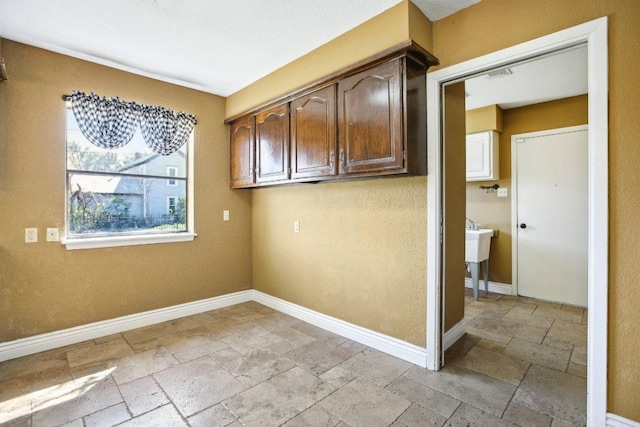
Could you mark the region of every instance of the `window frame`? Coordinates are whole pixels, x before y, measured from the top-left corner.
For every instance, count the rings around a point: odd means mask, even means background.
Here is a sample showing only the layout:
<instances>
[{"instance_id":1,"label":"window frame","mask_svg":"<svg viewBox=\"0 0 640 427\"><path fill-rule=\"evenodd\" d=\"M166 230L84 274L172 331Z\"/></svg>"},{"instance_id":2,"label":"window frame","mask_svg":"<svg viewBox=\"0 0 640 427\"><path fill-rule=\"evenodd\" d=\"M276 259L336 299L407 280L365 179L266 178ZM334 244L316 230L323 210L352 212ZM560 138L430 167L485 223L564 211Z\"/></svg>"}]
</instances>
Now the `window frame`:
<instances>
[{"instance_id":1,"label":"window frame","mask_svg":"<svg viewBox=\"0 0 640 427\"><path fill-rule=\"evenodd\" d=\"M167 176L173 178L177 177L178 173L178 167L172 166L167 166ZM173 187L177 186L177 180L175 179L167 179L167 186ZM170 173L173 172L173 174ZM188 152L187 155L188 157Z\"/></svg>"},{"instance_id":2,"label":"window frame","mask_svg":"<svg viewBox=\"0 0 640 427\"><path fill-rule=\"evenodd\" d=\"M195 219L194 186L195 176L194 172L195 142L195 128L187 142L186 164L187 172L186 176L179 179L186 181L186 204L187 210L185 231L160 231L148 232L142 231L114 233L110 235L70 235L68 230L69 224L69 191L68 186L70 173L78 173L95 174L95 172L74 170L67 167L66 151L68 142L65 135L65 183L64 187L65 211L65 233L61 243L68 250L88 249L139 245L193 241L196 236L195 229ZM148 178L159 178L166 179L166 177L146 176ZM71 113L67 105L67 114ZM178 177L175 178L176 186ZM127 174L127 176L136 176ZM176 205L178 200L176 196Z\"/></svg>"}]
</instances>

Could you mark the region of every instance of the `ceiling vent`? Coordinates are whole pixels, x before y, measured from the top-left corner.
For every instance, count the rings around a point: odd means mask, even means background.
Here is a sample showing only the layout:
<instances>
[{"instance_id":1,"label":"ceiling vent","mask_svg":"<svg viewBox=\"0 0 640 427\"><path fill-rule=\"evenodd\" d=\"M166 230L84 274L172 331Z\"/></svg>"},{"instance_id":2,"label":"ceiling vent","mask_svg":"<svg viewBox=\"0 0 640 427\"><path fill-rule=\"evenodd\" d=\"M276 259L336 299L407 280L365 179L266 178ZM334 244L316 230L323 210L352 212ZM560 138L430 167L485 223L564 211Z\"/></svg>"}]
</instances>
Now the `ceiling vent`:
<instances>
[{"instance_id":1,"label":"ceiling vent","mask_svg":"<svg viewBox=\"0 0 640 427\"><path fill-rule=\"evenodd\" d=\"M492 71L487 73L486 76L489 79L494 79L503 78L513 74L512 70L509 68L503 68L505 69L500 69Z\"/></svg>"}]
</instances>

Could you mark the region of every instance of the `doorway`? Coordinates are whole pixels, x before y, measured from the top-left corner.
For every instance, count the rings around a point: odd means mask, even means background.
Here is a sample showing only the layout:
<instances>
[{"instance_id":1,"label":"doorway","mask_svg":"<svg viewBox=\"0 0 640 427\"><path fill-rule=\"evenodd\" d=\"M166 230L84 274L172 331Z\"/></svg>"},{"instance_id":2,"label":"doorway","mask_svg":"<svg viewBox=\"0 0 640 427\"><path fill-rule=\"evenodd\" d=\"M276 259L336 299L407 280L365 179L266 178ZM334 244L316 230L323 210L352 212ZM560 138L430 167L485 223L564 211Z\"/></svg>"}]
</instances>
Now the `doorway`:
<instances>
[{"instance_id":1,"label":"doorway","mask_svg":"<svg viewBox=\"0 0 640 427\"><path fill-rule=\"evenodd\" d=\"M589 160L588 209L588 310L587 391L587 415L589 425L603 425L606 421L607 299L608 277L607 273L608 235L608 126L607 91L608 85L607 18L602 18L491 54L427 74L428 111L436 112L428 117L429 156L428 203L428 272L427 295L427 368L435 370L440 369L442 358L442 266L443 262L442 245L442 230L445 219L442 213L443 188L442 163L443 146L442 141L442 117L441 102L443 84L536 57L581 43L587 43L589 75L589 131L588 156Z\"/></svg>"},{"instance_id":2,"label":"doorway","mask_svg":"<svg viewBox=\"0 0 640 427\"><path fill-rule=\"evenodd\" d=\"M559 303L587 307L587 289L588 207L588 126L578 126L511 136L512 173L513 179L512 204L512 233L513 239L512 278L513 294Z\"/></svg>"}]
</instances>

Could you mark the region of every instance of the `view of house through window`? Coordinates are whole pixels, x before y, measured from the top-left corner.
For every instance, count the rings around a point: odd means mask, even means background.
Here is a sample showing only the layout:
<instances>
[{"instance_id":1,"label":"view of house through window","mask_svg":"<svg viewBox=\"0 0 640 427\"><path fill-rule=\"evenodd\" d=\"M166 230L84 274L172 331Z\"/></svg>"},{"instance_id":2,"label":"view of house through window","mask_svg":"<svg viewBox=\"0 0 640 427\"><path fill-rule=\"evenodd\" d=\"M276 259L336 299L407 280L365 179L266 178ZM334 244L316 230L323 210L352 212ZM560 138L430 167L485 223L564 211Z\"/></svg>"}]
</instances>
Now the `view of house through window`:
<instances>
[{"instance_id":1,"label":"view of house through window","mask_svg":"<svg viewBox=\"0 0 640 427\"><path fill-rule=\"evenodd\" d=\"M108 235L115 233L159 233L187 231L187 182L188 178L187 157L188 144L184 144L180 149L171 155L165 156L153 152L145 143L139 129L129 143L119 148L113 149L100 148L87 140L79 129L72 109L67 109L67 229L69 237Z\"/></svg>"}]
</instances>

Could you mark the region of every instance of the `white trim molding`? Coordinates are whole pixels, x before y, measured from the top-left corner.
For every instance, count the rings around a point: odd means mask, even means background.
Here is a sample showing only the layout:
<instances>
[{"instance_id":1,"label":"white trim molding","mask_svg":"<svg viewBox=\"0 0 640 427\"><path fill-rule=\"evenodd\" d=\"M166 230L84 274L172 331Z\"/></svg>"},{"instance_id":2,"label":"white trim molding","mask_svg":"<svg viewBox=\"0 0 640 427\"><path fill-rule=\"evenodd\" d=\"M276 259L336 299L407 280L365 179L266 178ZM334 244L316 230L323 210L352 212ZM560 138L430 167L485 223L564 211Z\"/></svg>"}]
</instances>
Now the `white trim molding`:
<instances>
[{"instance_id":1,"label":"white trim molding","mask_svg":"<svg viewBox=\"0 0 640 427\"><path fill-rule=\"evenodd\" d=\"M635 421L624 418L615 414L607 413L607 420L606 427L640 427L640 423Z\"/></svg>"},{"instance_id":2,"label":"white trim molding","mask_svg":"<svg viewBox=\"0 0 640 427\"><path fill-rule=\"evenodd\" d=\"M133 235L81 238L66 238L61 243L66 246L67 250L91 249L100 248L139 245L152 244L186 242L193 241L197 234L189 232L179 232L177 233L163 233L155 234Z\"/></svg>"},{"instance_id":3,"label":"white trim molding","mask_svg":"<svg viewBox=\"0 0 640 427\"><path fill-rule=\"evenodd\" d=\"M581 44L586 43L588 50L588 114L589 136L589 193L588 308L587 393L587 418L589 427L604 426L607 421L607 371L608 299L608 126L608 17L604 17L464 62L427 73L427 106L431 114L427 115L429 174L427 190L428 209L427 314L427 368L439 369L441 361L441 289L442 285L441 274L442 219L441 214L443 192L442 185L442 117L441 104L442 88L445 84L462 80L487 71Z\"/></svg>"},{"instance_id":4,"label":"white trim molding","mask_svg":"<svg viewBox=\"0 0 640 427\"><path fill-rule=\"evenodd\" d=\"M247 290L221 296L125 316L34 336L3 343L0 343L0 362L68 345L162 322L238 304L252 300L252 290Z\"/></svg>"},{"instance_id":5,"label":"white trim molding","mask_svg":"<svg viewBox=\"0 0 640 427\"><path fill-rule=\"evenodd\" d=\"M442 238L443 234L442 225L442 137L442 120L441 113L434 113L441 110L441 81L432 78L433 74L427 73L427 111L432 113L427 115L428 126L427 149L428 174L427 185L427 296L426 342L427 352L426 368L432 370L440 370L443 353L441 335L443 313L442 286Z\"/></svg>"},{"instance_id":6,"label":"white trim molding","mask_svg":"<svg viewBox=\"0 0 640 427\"><path fill-rule=\"evenodd\" d=\"M254 301L281 312L297 318L306 322L365 345L425 368L426 354L426 349L384 334L364 328L359 326L280 299L258 291L254 290L253 295Z\"/></svg>"},{"instance_id":7,"label":"white trim molding","mask_svg":"<svg viewBox=\"0 0 640 427\"><path fill-rule=\"evenodd\" d=\"M488 288L489 292L501 294L506 295L512 295L512 285L497 282L489 281L488 284ZM473 288L472 278L466 277L465 280L465 288ZM484 293L484 282L481 280L479 280L479 292Z\"/></svg>"},{"instance_id":8,"label":"white trim molding","mask_svg":"<svg viewBox=\"0 0 640 427\"><path fill-rule=\"evenodd\" d=\"M446 332L444 333L442 343L443 351L445 351L450 347L464 335L466 331L466 323L463 319L455 325Z\"/></svg>"},{"instance_id":9,"label":"white trim molding","mask_svg":"<svg viewBox=\"0 0 640 427\"><path fill-rule=\"evenodd\" d=\"M11 359L85 341L158 323L250 301L254 301L319 327L422 367L425 367L426 349L398 339L373 331L254 290L247 290L230 294L121 317L21 339L0 344L0 362Z\"/></svg>"}]
</instances>

